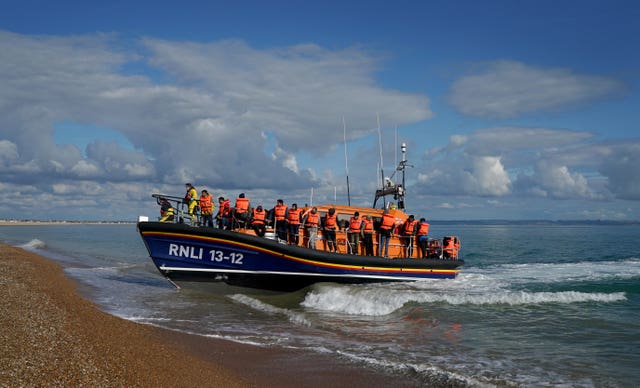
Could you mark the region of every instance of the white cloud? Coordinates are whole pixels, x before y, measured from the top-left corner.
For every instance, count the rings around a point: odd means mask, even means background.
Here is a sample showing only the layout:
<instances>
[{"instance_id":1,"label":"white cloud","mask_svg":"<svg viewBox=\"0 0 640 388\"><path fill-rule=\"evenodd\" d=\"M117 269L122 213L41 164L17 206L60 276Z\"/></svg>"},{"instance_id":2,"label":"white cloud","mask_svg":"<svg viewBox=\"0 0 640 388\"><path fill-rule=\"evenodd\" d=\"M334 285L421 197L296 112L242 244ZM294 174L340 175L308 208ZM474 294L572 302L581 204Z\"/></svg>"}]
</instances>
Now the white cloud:
<instances>
[{"instance_id":1,"label":"white cloud","mask_svg":"<svg viewBox=\"0 0 640 388\"><path fill-rule=\"evenodd\" d=\"M148 39L122 45L117 36L105 35L70 37L28 36L0 31L0 51L4 54L0 66L0 151L0 180L10 185L17 182L57 188L47 195L55 196L62 187L80 182L107 186L134 182L148 192L150 186L170 184L180 186L187 180L223 191L255 189L286 191L308 188L321 183L314 172L299 165L298 151L313 156L324 155L343 140L341 117L346 116L351 129L349 137L354 139L374 132L376 111L384 120L400 126L432 117L429 99L424 95L385 89L377 85L374 76L381 64L372 53L356 48L330 50L312 44L258 50L241 41L226 41L207 43L176 42ZM53 139L55 124L67 121L103 128L126 137L134 149L125 149L115 143L93 141L83 151L73 144L56 144ZM265 130L274 134L275 160L265 149L267 140L261 135ZM160 82L142 72L137 75L121 72L122 68L146 68L159 76ZM136 205L126 200L122 212Z\"/></svg>"},{"instance_id":2,"label":"white cloud","mask_svg":"<svg viewBox=\"0 0 640 388\"><path fill-rule=\"evenodd\" d=\"M452 136L449 144L436 150L428 150L424 155L427 168L418 174L417 192L445 195L467 195L504 197L510 195L540 197L552 199L607 200L615 198L630 200L640 200L640 171L636 166L640 165L640 142L636 140L612 141L604 142L594 140L594 135L589 133L543 128L514 127L491 128L480 130L464 136L465 141L460 141L461 136Z\"/></svg>"},{"instance_id":3,"label":"white cloud","mask_svg":"<svg viewBox=\"0 0 640 388\"><path fill-rule=\"evenodd\" d=\"M557 110L586 102L623 91L625 87L617 80L601 76L585 75L576 74L568 69L534 67L515 61L498 61L489 64L475 74L462 77L453 84L450 94L450 101L455 108L463 114L488 118L510 118L539 111Z\"/></svg>"},{"instance_id":4,"label":"white cloud","mask_svg":"<svg viewBox=\"0 0 640 388\"><path fill-rule=\"evenodd\" d=\"M16 144L12 142L5 140L0 140L0 166L3 165L9 164L14 160L18 159L18 152Z\"/></svg>"}]
</instances>

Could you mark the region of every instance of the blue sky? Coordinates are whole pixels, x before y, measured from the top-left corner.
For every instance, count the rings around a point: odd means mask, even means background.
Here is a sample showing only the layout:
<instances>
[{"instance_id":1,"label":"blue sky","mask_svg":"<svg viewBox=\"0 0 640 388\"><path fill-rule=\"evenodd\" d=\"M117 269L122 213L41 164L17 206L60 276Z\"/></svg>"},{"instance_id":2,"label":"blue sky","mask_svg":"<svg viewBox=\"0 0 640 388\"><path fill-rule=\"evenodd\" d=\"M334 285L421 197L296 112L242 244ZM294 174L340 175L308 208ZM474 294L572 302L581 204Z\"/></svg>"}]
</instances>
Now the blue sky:
<instances>
[{"instance_id":1,"label":"blue sky","mask_svg":"<svg viewBox=\"0 0 640 388\"><path fill-rule=\"evenodd\" d=\"M0 218L95 220L133 220L140 214L155 216L158 209L149 196L153 192L182 195L185 181L231 199L244 191L254 203L269 207L280 197L291 203L347 202L342 119L346 125L351 204L370 206L379 180L378 121L380 117L385 173L393 171L399 142L408 144L408 211L432 219L583 219L640 220L640 96L638 92L640 73L640 4L634 1L559 1L315 2L104 2L4 2L0 20Z\"/></svg>"}]
</instances>

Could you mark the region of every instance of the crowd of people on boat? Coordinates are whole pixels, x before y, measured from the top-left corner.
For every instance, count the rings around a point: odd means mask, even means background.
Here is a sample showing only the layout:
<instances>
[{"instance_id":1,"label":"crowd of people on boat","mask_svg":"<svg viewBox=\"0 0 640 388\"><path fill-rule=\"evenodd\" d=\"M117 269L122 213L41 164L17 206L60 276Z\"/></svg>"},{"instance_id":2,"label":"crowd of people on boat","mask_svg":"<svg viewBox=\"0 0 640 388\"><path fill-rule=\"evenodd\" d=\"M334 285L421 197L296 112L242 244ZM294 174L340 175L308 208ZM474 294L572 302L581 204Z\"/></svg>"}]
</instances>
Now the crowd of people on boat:
<instances>
[{"instance_id":1,"label":"crowd of people on boat","mask_svg":"<svg viewBox=\"0 0 640 388\"><path fill-rule=\"evenodd\" d=\"M194 225L216 227L227 230L252 229L257 236L264 237L268 226L272 226L278 240L293 245L299 245L302 230L307 242L307 247L317 250L318 230L321 229L326 249L331 252L339 252L336 237L336 231L346 231L347 253L374 256L389 257L389 243L393 235L399 236L402 243L405 257L414 257L414 244L418 249L418 257L424 258L433 257L436 251L444 258L457 258L460 247L459 239L453 236L444 238L441 246L439 240L429 238L429 224L424 217L416 221L414 215L409 215L404 223L397 225L395 216L385 209L379 222L374 226L374 219L369 215L360 216L359 212L355 211L349 220L338 220L335 208L330 208L322 218L316 206L299 208L295 202L288 207L282 199L278 199L274 207L268 210L261 205L253 207L244 193L240 193L232 207L230 199L220 196L217 201L218 210L214 217L215 204L211 195L205 188L198 197L197 189L190 183L185 183L186 193L182 202L186 206L188 222ZM176 215L176 210L166 198L159 198L161 222L174 222ZM374 235L378 233L378 250L374 251Z\"/></svg>"}]
</instances>

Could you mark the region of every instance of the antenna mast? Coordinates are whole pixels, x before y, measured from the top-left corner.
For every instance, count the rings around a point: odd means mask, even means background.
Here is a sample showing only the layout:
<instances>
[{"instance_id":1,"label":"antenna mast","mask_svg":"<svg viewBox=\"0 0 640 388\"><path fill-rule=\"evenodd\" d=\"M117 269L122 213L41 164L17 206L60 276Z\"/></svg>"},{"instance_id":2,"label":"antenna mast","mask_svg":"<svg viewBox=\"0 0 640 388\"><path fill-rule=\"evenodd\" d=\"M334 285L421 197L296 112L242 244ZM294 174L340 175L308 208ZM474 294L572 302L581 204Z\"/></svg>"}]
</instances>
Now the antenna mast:
<instances>
[{"instance_id":1,"label":"antenna mast","mask_svg":"<svg viewBox=\"0 0 640 388\"><path fill-rule=\"evenodd\" d=\"M347 189L348 204L350 207L350 187L349 182L348 161L347 151L346 132L346 124L344 116L343 117L343 136L344 140L345 160L345 171L346 175Z\"/></svg>"}]
</instances>

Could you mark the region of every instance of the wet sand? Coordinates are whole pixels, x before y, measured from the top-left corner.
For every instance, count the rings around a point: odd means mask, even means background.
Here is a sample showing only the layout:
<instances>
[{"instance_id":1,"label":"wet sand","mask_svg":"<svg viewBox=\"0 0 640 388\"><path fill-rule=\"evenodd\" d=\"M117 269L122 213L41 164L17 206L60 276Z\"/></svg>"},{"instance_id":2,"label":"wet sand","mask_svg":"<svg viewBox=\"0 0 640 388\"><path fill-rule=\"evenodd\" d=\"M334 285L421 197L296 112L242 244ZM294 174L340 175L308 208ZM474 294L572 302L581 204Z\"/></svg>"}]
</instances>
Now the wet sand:
<instances>
[{"instance_id":1,"label":"wet sand","mask_svg":"<svg viewBox=\"0 0 640 388\"><path fill-rule=\"evenodd\" d=\"M181 333L124 320L103 312L93 303L79 296L76 283L65 276L59 264L25 250L0 243L0 386L120 386L199 387L217 386L232 387L325 387L418 386L416 382L384 374L364 366L349 364L329 356L294 350L258 347Z\"/></svg>"}]
</instances>

